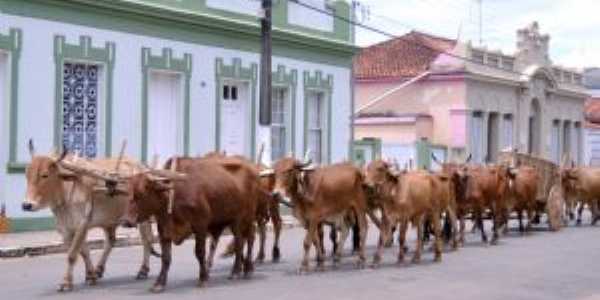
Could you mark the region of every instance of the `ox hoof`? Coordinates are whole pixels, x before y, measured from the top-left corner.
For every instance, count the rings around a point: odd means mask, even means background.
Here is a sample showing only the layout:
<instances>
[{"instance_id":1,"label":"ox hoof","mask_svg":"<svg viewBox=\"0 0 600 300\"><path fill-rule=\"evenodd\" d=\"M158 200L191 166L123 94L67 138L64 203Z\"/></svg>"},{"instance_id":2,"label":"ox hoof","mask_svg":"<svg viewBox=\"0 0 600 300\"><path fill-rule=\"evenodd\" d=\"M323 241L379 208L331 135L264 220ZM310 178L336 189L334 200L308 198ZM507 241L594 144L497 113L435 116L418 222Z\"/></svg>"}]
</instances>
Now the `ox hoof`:
<instances>
[{"instance_id":1,"label":"ox hoof","mask_svg":"<svg viewBox=\"0 0 600 300\"><path fill-rule=\"evenodd\" d=\"M261 253L258 254L256 258L256 263L260 264L264 263L265 258L265 254L261 252Z\"/></svg>"},{"instance_id":2,"label":"ox hoof","mask_svg":"<svg viewBox=\"0 0 600 300\"><path fill-rule=\"evenodd\" d=\"M356 261L355 266L357 269L364 269L366 264L364 259L359 259L360 260Z\"/></svg>"},{"instance_id":3,"label":"ox hoof","mask_svg":"<svg viewBox=\"0 0 600 300\"><path fill-rule=\"evenodd\" d=\"M97 279L94 275L94 277L90 276L86 276L85 283L90 286L94 286L97 285Z\"/></svg>"},{"instance_id":4,"label":"ox hoof","mask_svg":"<svg viewBox=\"0 0 600 300\"><path fill-rule=\"evenodd\" d=\"M303 275L309 273L310 270L309 269L308 265L304 265L300 266L297 270L297 274L299 275Z\"/></svg>"},{"instance_id":5,"label":"ox hoof","mask_svg":"<svg viewBox=\"0 0 600 300\"><path fill-rule=\"evenodd\" d=\"M66 282L61 284L60 284L57 290L59 292L69 292L73 290L73 284L71 283Z\"/></svg>"},{"instance_id":6,"label":"ox hoof","mask_svg":"<svg viewBox=\"0 0 600 300\"><path fill-rule=\"evenodd\" d=\"M138 273L135 278L137 279L135 280L144 280L148 279L148 273L146 272L147 273L142 272L138 272Z\"/></svg>"},{"instance_id":7,"label":"ox hoof","mask_svg":"<svg viewBox=\"0 0 600 300\"><path fill-rule=\"evenodd\" d=\"M278 248L273 249L272 260L274 263L278 263L280 260L280 256L281 258L280 252Z\"/></svg>"},{"instance_id":8,"label":"ox hoof","mask_svg":"<svg viewBox=\"0 0 600 300\"><path fill-rule=\"evenodd\" d=\"M96 278L100 279L103 278L103 277L105 270L104 266L97 266L95 270L95 274Z\"/></svg>"},{"instance_id":9,"label":"ox hoof","mask_svg":"<svg viewBox=\"0 0 600 300\"><path fill-rule=\"evenodd\" d=\"M207 280L203 280L202 279L198 280L198 281L196 285L196 287L201 288L205 287L207 282L205 281Z\"/></svg>"},{"instance_id":10,"label":"ox hoof","mask_svg":"<svg viewBox=\"0 0 600 300\"><path fill-rule=\"evenodd\" d=\"M136 279L139 280L143 280L148 279L149 269L149 267L147 266L142 266L138 272L136 276Z\"/></svg>"},{"instance_id":11,"label":"ox hoof","mask_svg":"<svg viewBox=\"0 0 600 300\"><path fill-rule=\"evenodd\" d=\"M153 286L152 287L150 290L152 293L160 293L164 292L165 288L165 286L163 285L158 284Z\"/></svg>"},{"instance_id":12,"label":"ox hoof","mask_svg":"<svg viewBox=\"0 0 600 300\"><path fill-rule=\"evenodd\" d=\"M417 264L421 262L421 257L413 257L411 261L411 263L416 264Z\"/></svg>"},{"instance_id":13,"label":"ox hoof","mask_svg":"<svg viewBox=\"0 0 600 300\"><path fill-rule=\"evenodd\" d=\"M442 260L441 254L440 256L436 256L434 259L434 262L437 263L441 262Z\"/></svg>"},{"instance_id":14,"label":"ox hoof","mask_svg":"<svg viewBox=\"0 0 600 300\"><path fill-rule=\"evenodd\" d=\"M494 246L499 244L499 240L497 239L492 239L492 242L491 240L490 245L493 245Z\"/></svg>"},{"instance_id":15,"label":"ox hoof","mask_svg":"<svg viewBox=\"0 0 600 300\"><path fill-rule=\"evenodd\" d=\"M582 222L581 219L578 219L576 222L576 226L581 226Z\"/></svg>"}]
</instances>

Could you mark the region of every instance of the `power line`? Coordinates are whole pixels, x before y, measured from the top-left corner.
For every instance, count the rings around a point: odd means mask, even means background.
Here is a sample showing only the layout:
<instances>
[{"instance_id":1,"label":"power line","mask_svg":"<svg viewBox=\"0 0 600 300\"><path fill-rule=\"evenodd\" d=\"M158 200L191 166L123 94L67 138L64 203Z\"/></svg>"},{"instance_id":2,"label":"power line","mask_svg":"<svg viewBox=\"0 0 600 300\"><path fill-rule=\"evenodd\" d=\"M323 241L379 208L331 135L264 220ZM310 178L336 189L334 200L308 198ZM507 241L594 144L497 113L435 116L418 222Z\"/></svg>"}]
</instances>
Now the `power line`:
<instances>
[{"instance_id":1,"label":"power line","mask_svg":"<svg viewBox=\"0 0 600 300\"><path fill-rule=\"evenodd\" d=\"M489 68L494 69L500 70L518 75L523 75L527 76L528 75L514 70L509 70L495 66L487 65L473 59L455 54L444 50L436 49L430 46L416 40L406 38L405 36L398 36L375 27L363 24L342 16L340 16L335 13L310 5L298 0L288 0L305 8L328 15L336 19L342 20L347 23L385 36L393 39L397 39L405 41L428 49L433 52L442 53L450 57L455 58L460 60Z\"/></svg>"}]
</instances>

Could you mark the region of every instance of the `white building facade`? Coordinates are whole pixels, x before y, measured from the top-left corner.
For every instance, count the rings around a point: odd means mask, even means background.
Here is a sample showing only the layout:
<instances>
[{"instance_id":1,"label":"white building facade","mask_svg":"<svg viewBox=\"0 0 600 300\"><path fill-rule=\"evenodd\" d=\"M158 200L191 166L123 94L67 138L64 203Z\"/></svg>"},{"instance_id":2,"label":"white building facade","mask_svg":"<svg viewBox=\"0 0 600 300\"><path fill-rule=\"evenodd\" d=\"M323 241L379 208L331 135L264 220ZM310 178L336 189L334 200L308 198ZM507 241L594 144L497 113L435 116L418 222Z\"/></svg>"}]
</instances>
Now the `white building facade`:
<instances>
[{"instance_id":1,"label":"white building facade","mask_svg":"<svg viewBox=\"0 0 600 300\"><path fill-rule=\"evenodd\" d=\"M123 140L128 140L127 155L147 162L157 154L162 161L172 155L200 155L214 150L255 157L260 145L265 144L265 162L290 154L300 157L310 149L316 161L327 163L346 160L350 152L351 138L350 118L352 110L351 73L354 33L350 25L327 14L317 14L291 1L277 1L273 11L273 126L265 127L258 124L260 41L259 13L260 1L234 0L229 1L211 0L68 0L56 1L2 0L0 7L0 200L5 205L14 231L46 227L53 224L48 211L33 215L21 213L20 206L26 186L24 172L28 161L27 140L33 139L39 152L49 153L63 145L88 157L107 157L116 155ZM311 0L306 3L347 18L352 18L352 7L344 1Z\"/></svg>"}]
</instances>

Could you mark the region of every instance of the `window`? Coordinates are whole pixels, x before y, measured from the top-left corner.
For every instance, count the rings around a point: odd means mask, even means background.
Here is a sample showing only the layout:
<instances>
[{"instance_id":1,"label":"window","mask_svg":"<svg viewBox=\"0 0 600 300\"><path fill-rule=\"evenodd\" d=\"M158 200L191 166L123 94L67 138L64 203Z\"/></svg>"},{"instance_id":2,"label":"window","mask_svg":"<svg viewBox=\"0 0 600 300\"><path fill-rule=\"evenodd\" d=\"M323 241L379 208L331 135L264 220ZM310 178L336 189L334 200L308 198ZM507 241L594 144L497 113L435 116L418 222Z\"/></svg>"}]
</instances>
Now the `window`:
<instances>
[{"instance_id":1,"label":"window","mask_svg":"<svg viewBox=\"0 0 600 300\"><path fill-rule=\"evenodd\" d=\"M512 149L513 147L513 118L512 114L505 114L503 118L503 149Z\"/></svg>"},{"instance_id":2,"label":"window","mask_svg":"<svg viewBox=\"0 0 600 300\"><path fill-rule=\"evenodd\" d=\"M98 142L98 116L99 66L94 64L74 63L69 62L64 64L63 81L63 121L62 142L69 150L89 158L93 158L97 156Z\"/></svg>"},{"instance_id":3,"label":"window","mask_svg":"<svg viewBox=\"0 0 600 300\"><path fill-rule=\"evenodd\" d=\"M223 100L230 100L234 101L238 99L238 91L237 86L231 85L224 85L223 88Z\"/></svg>"},{"instance_id":4,"label":"window","mask_svg":"<svg viewBox=\"0 0 600 300\"><path fill-rule=\"evenodd\" d=\"M313 163L321 164L324 160L323 154L324 144L324 114L324 92L309 92L307 99L307 148L312 154Z\"/></svg>"},{"instance_id":5,"label":"window","mask_svg":"<svg viewBox=\"0 0 600 300\"><path fill-rule=\"evenodd\" d=\"M272 114L271 137L271 159L274 161L284 157L288 151L288 134L289 136L288 121L290 116L289 111L289 103L287 99L287 90L283 88L276 88L273 90L272 105Z\"/></svg>"}]
</instances>

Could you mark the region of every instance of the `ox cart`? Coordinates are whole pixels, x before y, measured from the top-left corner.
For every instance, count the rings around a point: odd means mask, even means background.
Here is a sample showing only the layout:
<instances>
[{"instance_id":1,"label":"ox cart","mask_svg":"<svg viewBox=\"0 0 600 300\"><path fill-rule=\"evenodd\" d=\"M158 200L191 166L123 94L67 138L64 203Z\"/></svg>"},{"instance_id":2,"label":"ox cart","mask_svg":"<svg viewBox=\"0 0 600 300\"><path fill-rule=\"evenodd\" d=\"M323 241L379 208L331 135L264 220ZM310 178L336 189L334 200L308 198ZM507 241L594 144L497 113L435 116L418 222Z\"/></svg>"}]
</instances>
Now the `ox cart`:
<instances>
[{"instance_id":1,"label":"ox cart","mask_svg":"<svg viewBox=\"0 0 600 300\"><path fill-rule=\"evenodd\" d=\"M560 182L560 166L553 162L548 160L527 154L510 151L504 151L499 154L498 162L515 166L524 165L535 168L538 172L539 177L538 181L537 200L537 214L543 213L547 213L549 227L552 231L556 231L560 229L563 224L564 197Z\"/></svg>"}]
</instances>

